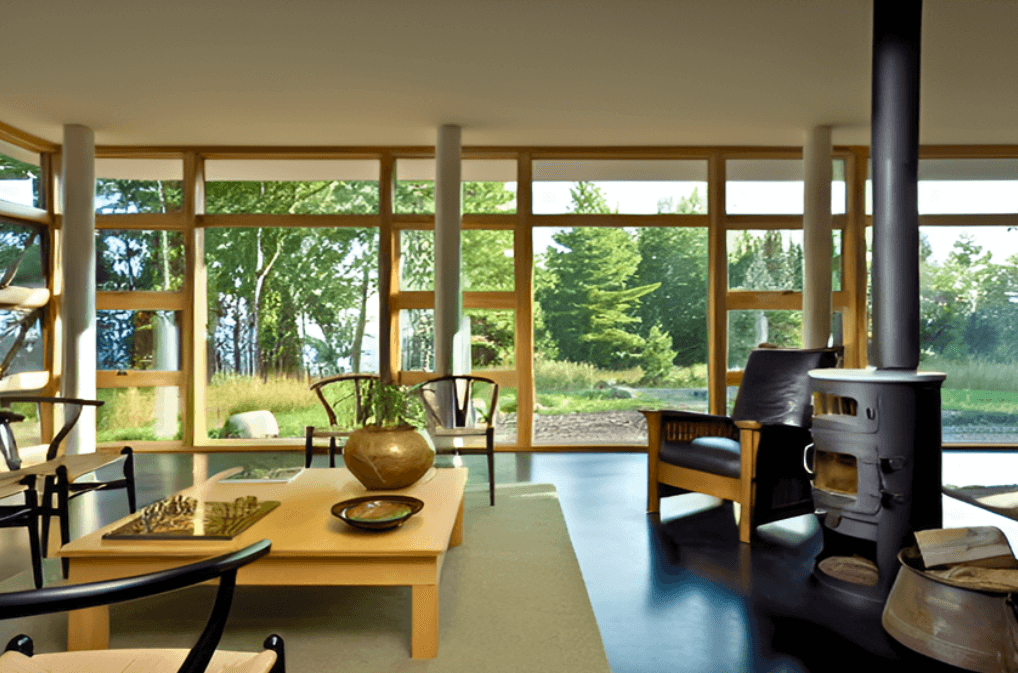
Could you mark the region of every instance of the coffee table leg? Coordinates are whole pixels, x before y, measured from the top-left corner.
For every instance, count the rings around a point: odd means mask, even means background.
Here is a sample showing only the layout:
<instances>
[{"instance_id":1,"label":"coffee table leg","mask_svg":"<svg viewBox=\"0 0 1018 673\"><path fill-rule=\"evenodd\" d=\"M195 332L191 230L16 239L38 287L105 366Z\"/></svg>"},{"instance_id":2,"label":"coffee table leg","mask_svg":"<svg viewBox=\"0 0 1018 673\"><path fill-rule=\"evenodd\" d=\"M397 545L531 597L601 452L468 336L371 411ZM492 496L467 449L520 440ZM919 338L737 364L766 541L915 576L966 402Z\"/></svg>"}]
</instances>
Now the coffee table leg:
<instances>
[{"instance_id":1,"label":"coffee table leg","mask_svg":"<svg viewBox=\"0 0 1018 673\"><path fill-rule=\"evenodd\" d=\"M464 504L464 500L461 499L457 515L451 535L449 545L449 547L459 546L462 542L463 536L463 526Z\"/></svg>"},{"instance_id":2,"label":"coffee table leg","mask_svg":"<svg viewBox=\"0 0 1018 673\"><path fill-rule=\"evenodd\" d=\"M103 649L108 649L110 636L109 608L105 606L96 607L72 611L68 613L68 651Z\"/></svg>"},{"instance_id":3,"label":"coffee table leg","mask_svg":"<svg viewBox=\"0 0 1018 673\"><path fill-rule=\"evenodd\" d=\"M435 658L438 653L438 615L439 611L438 596L438 585L412 585L412 631L411 652L413 658Z\"/></svg>"}]
</instances>

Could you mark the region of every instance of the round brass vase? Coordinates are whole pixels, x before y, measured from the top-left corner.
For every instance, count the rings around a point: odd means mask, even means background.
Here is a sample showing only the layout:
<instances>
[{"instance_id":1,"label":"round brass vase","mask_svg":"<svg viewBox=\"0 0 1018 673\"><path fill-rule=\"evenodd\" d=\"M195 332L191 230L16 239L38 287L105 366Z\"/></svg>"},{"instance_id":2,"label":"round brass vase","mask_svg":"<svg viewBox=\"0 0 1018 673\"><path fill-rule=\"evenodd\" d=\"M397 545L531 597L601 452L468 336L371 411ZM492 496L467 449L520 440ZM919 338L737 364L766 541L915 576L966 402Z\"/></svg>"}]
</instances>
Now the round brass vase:
<instances>
[{"instance_id":1,"label":"round brass vase","mask_svg":"<svg viewBox=\"0 0 1018 673\"><path fill-rule=\"evenodd\" d=\"M391 427L368 426L355 431L349 436L343 451L344 463L353 475L369 490L392 490L406 487L418 481L433 466L435 455L434 447L426 436L410 425Z\"/></svg>"}]
</instances>

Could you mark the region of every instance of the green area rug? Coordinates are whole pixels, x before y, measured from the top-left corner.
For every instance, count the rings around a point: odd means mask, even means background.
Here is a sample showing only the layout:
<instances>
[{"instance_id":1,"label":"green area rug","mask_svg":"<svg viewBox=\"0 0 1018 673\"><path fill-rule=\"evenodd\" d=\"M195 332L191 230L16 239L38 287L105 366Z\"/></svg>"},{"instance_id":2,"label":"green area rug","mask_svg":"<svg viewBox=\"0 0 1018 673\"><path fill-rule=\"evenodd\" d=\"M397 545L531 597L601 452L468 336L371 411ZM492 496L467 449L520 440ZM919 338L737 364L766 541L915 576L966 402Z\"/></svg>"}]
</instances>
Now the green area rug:
<instances>
[{"instance_id":1,"label":"green area rug","mask_svg":"<svg viewBox=\"0 0 1018 673\"><path fill-rule=\"evenodd\" d=\"M968 486L960 487L947 485L942 487L943 493L964 502L993 512L1014 520L1018 520L1018 485L980 486Z\"/></svg>"},{"instance_id":2,"label":"green area rug","mask_svg":"<svg viewBox=\"0 0 1018 673\"><path fill-rule=\"evenodd\" d=\"M496 507L488 507L486 491L467 493L463 545L448 551L440 589L440 641L438 658L427 660L410 659L410 589L402 587L238 587L221 648L255 651L270 632L285 638L288 673L396 673L406 671L450 672L611 673L600 635L553 485L512 484L498 487ZM191 647L203 625L216 589L202 586L114 607L111 618L111 647ZM16 633L30 634L40 652L62 650L66 641L66 617L62 615L0 622L0 636L5 644ZM31 582L24 573L0 586L1 591L15 590L15 581Z\"/></svg>"}]
</instances>

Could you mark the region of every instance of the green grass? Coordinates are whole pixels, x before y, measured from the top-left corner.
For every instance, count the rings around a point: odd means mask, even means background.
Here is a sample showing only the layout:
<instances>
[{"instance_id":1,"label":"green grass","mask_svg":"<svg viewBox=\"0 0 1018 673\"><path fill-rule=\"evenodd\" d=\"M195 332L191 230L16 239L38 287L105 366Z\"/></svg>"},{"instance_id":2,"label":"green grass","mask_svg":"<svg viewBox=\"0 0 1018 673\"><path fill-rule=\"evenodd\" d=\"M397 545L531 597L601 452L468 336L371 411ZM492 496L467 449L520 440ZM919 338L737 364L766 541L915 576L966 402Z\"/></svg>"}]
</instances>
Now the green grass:
<instances>
[{"instance_id":1,"label":"green grass","mask_svg":"<svg viewBox=\"0 0 1018 673\"><path fill-rule=\"evenodd\" d=\"M216 375L208 388L206 409L210 436L226 436L223 430L226 420L233 414L263 409L271 409L279 425L281 437L302 438L307 425L324 425L327 421L323 410L303 379L275 378L263 382L260 378ZM546 361L535 361L535 381L540 414L551 415L651 408L671 405L648 395L626 396L611 388L617 386L637 388L643 373L639 368L616 371L599 370L590 364ZM928 356L920 365L923 371L942 371L948 375L942 391L942 407L951 425L1013 424L1018 412L1018 363L960 362ZM99 390L106 404L100 411L99 442L154 440L154 389ZM706 365L695 365L687 368L674 368L667 381L657 387L673 389L706 389ZM499 407L504 412L515 412L517 408L517 390L501 389ZM20 411L34 415L34 407Z\"/></svg>"},{"instance_id":2,"label":"green grass","mask_svg":"<svg viewBox=\"0 0 1018 673\"><path fill-rule=\"evenodd\" d=\"M963 390L943 389L941 407L946 410L963 411L975 411L991 413L1004 413L1018 416L1018 393L1014 392L975 390Z\"/></svg>"},{"instance_id":3,"label":"green grass","mask_svg":"<svg viewBox=\"0 0 1018 673\"><path fill-rule=\"evenodd\" d=\"M934 356L927 356L922 359L920 366L921 371L936 371L945 373L947 377L942 387L946 390L990 391L1018 392L1018 362L999 363L982 360L957 361Z\"/></svg>"}]
</instances>

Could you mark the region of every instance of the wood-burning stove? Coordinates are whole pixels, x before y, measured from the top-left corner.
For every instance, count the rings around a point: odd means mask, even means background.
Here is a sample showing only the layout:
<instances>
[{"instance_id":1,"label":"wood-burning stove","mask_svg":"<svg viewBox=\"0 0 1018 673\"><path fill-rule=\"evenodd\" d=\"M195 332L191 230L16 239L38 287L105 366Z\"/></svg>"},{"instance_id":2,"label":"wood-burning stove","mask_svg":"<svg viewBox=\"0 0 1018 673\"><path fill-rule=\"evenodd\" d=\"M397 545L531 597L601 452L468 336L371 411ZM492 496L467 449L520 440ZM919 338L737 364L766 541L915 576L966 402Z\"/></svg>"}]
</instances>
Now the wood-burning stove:
<instances>
[{"instance_id":1,"label":"wood-burning stove","mask_svg":"<svg viewBox=\"0 0 1018 673\"><path fill-rule=\"evenodd\" d=\"M814 395L813 446L808 456L813 472L813 499L822 524L824 547L817 560L816 578L827 586L871 600L884 600L898 571L897 553L911 542L912 532L942 525L940 389L944 374L885 370L813 370L810 375Z\"/></svg>"},{"instance_id":2,"label":"wood-burning stove","mask_svg":"<svg viewBox=\"0 0 1018 673\"><path fill-rule=\"evenodd\" d=\"M814 392L820 395L814 406L839 412L814 415L814 500L823 517L824 546L814 575L820 582L858 597L884 601L898 569L896 555L909 544L912 531L942 526L940 392L944 374L919 373L919 260L918 203L919 79L922 0L874 0L873 19L872 102L873 250L872 274L874 370L814 370L810 375Z\"/></svg>"}]
</instances>

